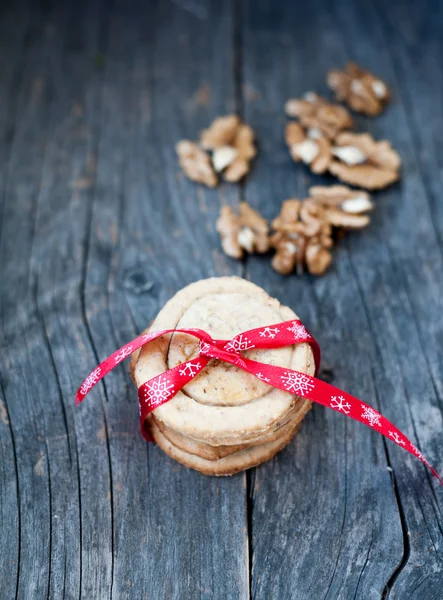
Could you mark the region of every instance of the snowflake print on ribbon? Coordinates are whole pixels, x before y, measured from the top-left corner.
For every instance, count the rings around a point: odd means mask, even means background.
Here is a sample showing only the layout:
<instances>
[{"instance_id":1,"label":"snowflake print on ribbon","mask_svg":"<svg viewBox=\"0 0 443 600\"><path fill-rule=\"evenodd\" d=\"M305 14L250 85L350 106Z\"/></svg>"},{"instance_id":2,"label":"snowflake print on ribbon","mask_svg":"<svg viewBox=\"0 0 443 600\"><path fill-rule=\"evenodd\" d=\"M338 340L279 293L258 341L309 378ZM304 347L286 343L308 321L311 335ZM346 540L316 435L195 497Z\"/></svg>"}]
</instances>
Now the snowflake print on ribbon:
<instances>
[{"instance_id":1,"label":"snowflake print on ribbon","mask_svg":"<svg viewBox=\"0 0 443 600\"><path fill-rule=\"evenodd\" d=\"M235 364L245 369L247 368L247 366L245 362L241 357L242 356L237 356L235 359Z\"/></svg>"},{"instance_id":2,"label":"snowflake print on ribbon","mask_svg":"<svg viewBox=\"0 0 443 600\"><path fill-rule=\"evenodd\" d=\"M405 441L401 438L397 432L389 431L389 437L396 443L400 445L405 446Z\"/></svg>"},{"instance_id":3,"label":"snowflake print on ribbon","mask_svg":"<svg viewBox=\"0 0 443 600\"><path fill-rule=\"evenodd\" d=\"M195 377L195 376L199 371L201 366L200 363L192 364L194 363L187 363L179 370L179 374L182 376L186 376Z\"/></svg>"},{"instance_id":4,"label":"snowflake print on ribbon","mask_svg":"<svg viewBox=\"0 0 443 600\"><path fill-rule=\"evenodd\" d=\"M413 453L429 467L430 467L430 464L421 452L415 445L411 443L410 445Z\"/></svg>"},{"instance_id":5,"label":"snowflake print on ribbon","mask_svg":"<svg viewBox=\"0 0 443 600\"><path fill-rule=\"evenodd\" d=\"M288 391L298 395L304 396L311 391L315 387L311 379L305 375L301 373L295 372L285 372L281 378L284 386Z\"/></svg>"},{"instance_id":6,"label":"snowflake print on ribbon","mask_svg":"<svg viewBox=\"0 0 443 600\"><path fill-rule=\"evenodd\" d=\"M346 414L349 414L351 406L351 404L347 402L343 396L332 396L331 399L330 403L330 407L338 411L341 411Z\"/></svg>"},{"instance_id":7,"label":"snowflake print on ribbon","mask_svg":"<svg viewBox=\"0 0 443 600\"><path fill-rule=\"evenodd\" d=\"M202 340L200 340L199 349L199 353L203 354L207 353L210 349L210 345Z\"/></svg>"},{"instance_id":8,"label":"snowflake print on ribbon","mask_svg":"<svg viewBox=\"0 0 443 600\"><path fill-rule=\"evenodd\" d=\"M80 389L80 393L85 396L88 392L97 382L100 379L101 369L100 367L97 367L86 379L83 383Z\"/></svg>"},{"instance_id":9,"label":"snowflake print on ribbon","mask_svg":"<svg viewBox=\"0 0 443 600\"><path fill-rule=\"evenodd\" d=\"M230 350L237 351L245 351L249 349L256 347L244 334L241 334L235 338L226 345L224 349L228 351Z\"/></svg>"},{"instance_id":10,"label":"snowflake print on ribbon","mask_svg":"<svg viewBox=\"0 0 443 600\"><path fill-rule=\"evenodd\" d=\"M132 354L132 346L128 346L127 348L123 348L114 358L115 362L115 364L118 364L126 358Z\"/></svg>"},{"instance_id":11,"label":"snowflake print on ribbon","mask_svg":"<svg viewBox=\"0 0 443 600\"><path fill-rule=\"evenodd\" d=\"M149 400L152 406L156 406L163 403L175 394L174 386L166 376L162 375L157 378L147 382L144 392L145 403Z\"/></svg>"},{"instance_id":12,"label":"snowflake print on ribbon","mask_svg":"<svg viewBox=\"0 0 443 600\"><path fill-rule=\"evenodd\" d=\"M309 336L309 334L305 327L300 323L296 321L292 322L292 326L287 328L287 330L293 333L295 339L305 338L305 337Z\"/></svg>"},{"instance_id":13,"label":"snowflake print on ribbon","mask_svg":"<svg viewBox=\"0 0 443 600\"><path fill-rule=\"evenodd\" d=\"M256 374L256 377L261 380L265 382L270 383L270 379L264 375L260 372Z\"/></svg>"},{"instance_id":14,"label":"snowflake print on ribbon","mask_svg":"<svg viewBox=\"0 0 443 600\"><path fill-rule=\"evenodd\" d=\"M279 334L279 329L277 328L270 327L266 327L259 333L260 337L276 338L275 337L278 332Z\"/></svg>"},{"instance_id":15,"label":"snowflake print on ribbon","mask_svg":"<svg viewBox=\"0 0 443 600\"><path fill-rule=\"evenodd\" d=\"M374 408L368 406L362 405L363 410L362 417L364 419L368 420L369 424L371 427L376 426L381 426L380 417L379 413L373 409Z\"/></svg>"}]
</instances>

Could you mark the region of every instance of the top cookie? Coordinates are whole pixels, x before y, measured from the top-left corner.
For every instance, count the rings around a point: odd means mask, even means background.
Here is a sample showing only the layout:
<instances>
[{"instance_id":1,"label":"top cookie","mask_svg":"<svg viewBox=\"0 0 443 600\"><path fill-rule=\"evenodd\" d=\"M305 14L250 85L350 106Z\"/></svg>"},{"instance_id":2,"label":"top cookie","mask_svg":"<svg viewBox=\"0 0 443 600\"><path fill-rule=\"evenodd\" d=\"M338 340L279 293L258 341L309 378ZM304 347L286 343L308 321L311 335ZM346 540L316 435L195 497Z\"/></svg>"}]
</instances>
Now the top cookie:
<instances>
[{"instance_id":1,"label":"top cookie","mask_svg":"<svg viewBox=\"0 0 443 600\"><path fill-rule=\"evenodd\" d=\"M169 402L155 409L154 415L167 426L193 438L215 445L229 445L258 439L282 423L290 411L303 408L308 401L269 386L252 375L232 365L213 359L205 369ZM269 296L258 286L237 277L222 277L199 281L188 286L179 292L166 304L150 327L149 332L173 328L199 328L205 330L215 339L230 339L243 331L298 318L294 312ZM196 356L198 352L199 343L196 338L184 334L176 333L158 339L142 348L134 369L135 381L138 387L151 378ZM261 362L290 368L313 375L315 367L311 348L307 343L276 349L246 350L243 355Z\"/></svg>"}]
</instances>

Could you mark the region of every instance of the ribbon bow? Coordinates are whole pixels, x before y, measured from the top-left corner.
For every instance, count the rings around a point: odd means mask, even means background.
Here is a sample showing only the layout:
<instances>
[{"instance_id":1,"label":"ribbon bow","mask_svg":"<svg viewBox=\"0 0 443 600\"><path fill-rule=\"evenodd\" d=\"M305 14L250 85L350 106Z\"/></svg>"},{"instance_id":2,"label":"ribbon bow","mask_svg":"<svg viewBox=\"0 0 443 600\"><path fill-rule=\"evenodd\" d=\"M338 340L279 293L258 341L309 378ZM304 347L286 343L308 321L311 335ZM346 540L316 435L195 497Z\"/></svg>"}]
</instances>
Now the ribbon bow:
<instances>
[{"instance_id":1,"label":"ribbon bow","mask_svg":"<svg viewBox=\"0 0 443 600\"><path fill-rule=\"evenodd\" d=\"M145 427L145 419L153 410L172 399L186 384L197 376L213 358L235 365L253 375L268 385L320 404L363 423L386 437L422 461L443 486L443 481L421 452L405 435L380 413L369 405L355 397L317 378L289 368L272 365L252 360L244 356L242 352L252 349L270 349L303 343L307 343L311 346L314 356L316 375L319 368L321 355L319 346L300 320L292 320L242 332L229 340L214 340L204 330L192 328L163 330L141 335L112 354L90 373L78 390L76 396L76 404L80 403L93 387L111 370L137 350L146 344L164 335L178 333L188 334L200 339L198 356L150 379L138 388L141 433L149 441L153 441Z\"/></svg>"}]
</instances>

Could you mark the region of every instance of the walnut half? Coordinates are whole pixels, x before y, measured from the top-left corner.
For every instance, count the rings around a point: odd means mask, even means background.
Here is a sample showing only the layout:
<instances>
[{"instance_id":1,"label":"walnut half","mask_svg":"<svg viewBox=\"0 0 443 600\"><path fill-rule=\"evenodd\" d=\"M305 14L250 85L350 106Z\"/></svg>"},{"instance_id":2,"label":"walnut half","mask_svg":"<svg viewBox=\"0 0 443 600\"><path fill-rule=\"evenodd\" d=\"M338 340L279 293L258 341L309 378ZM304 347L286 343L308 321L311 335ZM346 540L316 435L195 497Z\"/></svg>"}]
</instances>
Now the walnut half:
<instances>
[{"instance_id":1,"label":"walnut half","mask_svg":"<svg viewBox=\"0 0 443 600\"><path fill-rule=\"evenodd\" d=\"M389 102L391 95L390 90L385 82L368 71L365 70L353 62L348 63L343 71L337 70L329 70L327 77L328 86L334 91L337 100L346 102L354 111L365 114L369 116L377 116L382 112L385 106Z\"/></svg>"},{"instance_id":2,"label":"walnut half","mask_svg":"<svg viewBox=\"0 0 443 600\"><path fill-rule=\"evenodd\" d=\"M326 271L333 259L328 249L332 246L331 227L325 219L323 209L309 200L302 201L297 199L290 199L283 202L280 214L271 224L275 232L271 238L271 243L276 251L272 261L272 268L283 275L288 275L295 270L299 273L303 272L305 263L310 274L320 275Z\"/></svg>"},{"instance_id":3,"label":"walnut half","mask_svg":"<svg viewBox=\"0 0 443 600\"><path fill-rule=\"evenodd\" d=\"M343 107L339 105L330 103L313 92L307 92L302 99L292 99L286 102L285 107L286 114L290 117L298 119L300 123L307 131L308 137L319 137L323 136L329 139L333 139L339 132L353 128L353 121L348 111Z\"/></svg>"},{"instance_id":4,"label":"walnut half","mask_svg":"<svg viewBox=\"0 0 443 600\"><path fill-rule=\"evenodd\" d=\"M324 216L331 226L346 229L360 229L368 225L370 221L369 217L366 213L372 210L373 206L368 193L362 190L355 190L342 185L329 186L331 187L313 186L309 190L312 202L321 206L324 210Z\"/></svg>"},{"instance_id":5,"label":"walnut half","mask_svg":"<svg viewBox=\"0 0 443 600\"><path fill-rule=\"evenodd\" d=\"M341 132L334 141L331 151L334 158L328 166L329 172L346 183L372 190L385 188L399 179L399 171L401 164L401 160L397 152L392 149L390 142L383 140L378 142L374 140L370 134L356 134L348 132Z\"/></svg>"},{"instance_id":6,"label":"walnut half","mask_svg":"<svg viewBox=\"0 0 443 600\"><path fill-rule=\"evenodd\" d=\"M179 160L179 164L188 178L194 181L205 184L207 186L212 188L216 186L218 181L215 173L212 167L209 156L195 143L188 140L181 140L176 146L176 150Z\"/></svg>"},{"instance_id":7,"label":"walnut half","mask_svg":"<svg viewBox=\"0 0 443 600\"><path fill-rule=\"evenodd\" d=\"M291 156L295 162L303 162L309 166L313 173L321 174L326 171L331 160L331 145L329 140L321 134L313 134L311 130L306 130L303 126L296 122L291 122L286 125L285 138L288 145Z\"/></svg>"},{"instance_id":8,"label":"walnut half","mask_svg":"<svg viewBox=\"0 0 443 600\"><path fill-rule=\"evenodd\" d=\"M222 172L225 180L231 182L239 182L249 171L249 163L256 154L256 150L254 144L254 134L252 129L247 125L241 123L239 118L235 114L222 117L218 117L209 127L201 133L200 140L202 147L213 152L212 156L212 160L214 168L217 172Z\"/></svg>"},{"instance_id":9,"label":"walnut half","mask_svg":"<svg viewBox=\"0 0 443 600\"><path fill-rule=\"evenodd\" d=\"M249 172L250 162L256 153L253 130L247 125L242 124L236 115L228 115L215 119L208 129L202 131L199 143L183 140L177 144L176 148L180 165L187 176L191 179L214 188L218 181L217 173L228 182L238 182Z\"/></svg>"},{"instance_id":10,"label":"walnut half","mask_svg":"<svg viewBox=\"0 0 443 600\"><path fill-rule=\"evenodd\" d=\"M242 258L245 250L248 253L265 253L269 250L270 244L268 232L269 228L265 219L246 202L241 202L239 209L239 215L235 214L231 207L227 206L223 206L218 220L216 224L217 230L220 234L222 247L225 254L236 259Z\"/></svg>"}]
</instances>

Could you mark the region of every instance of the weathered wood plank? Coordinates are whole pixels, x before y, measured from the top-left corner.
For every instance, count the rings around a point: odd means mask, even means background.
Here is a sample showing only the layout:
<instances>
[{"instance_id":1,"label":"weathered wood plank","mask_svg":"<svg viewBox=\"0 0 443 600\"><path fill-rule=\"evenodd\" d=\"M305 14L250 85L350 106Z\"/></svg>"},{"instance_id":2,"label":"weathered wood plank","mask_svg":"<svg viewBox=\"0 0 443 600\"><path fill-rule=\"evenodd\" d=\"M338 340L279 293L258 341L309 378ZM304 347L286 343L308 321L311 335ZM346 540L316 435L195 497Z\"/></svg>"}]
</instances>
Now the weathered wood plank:
<instances>
[{"instance_id":1,"label":"weathered wood plank","mask_svg":"<svg viewBox=\"0 0 443 600\"><path fill-rule=\"evenodd\" d=\"M424 79L429 98L438 95L438 84L434 87L433 70L441 82L442 56L429 50L440 43L439 32L443 23L441 11L433 10L431 5L412 5L392 12L388 18L384 5L374 12L370 5L357 11L336 10L336 17L347 29L352 19L352 29L348 38L357 59L371 61L373 46L378 47L377 61L368 64L393 84L396 102L385 116L369 125L376 137L387 136L398 149L403 159L403 173L401 188L386 198L386 215L380 223L378 240L385 249L385 259L375 281L368 280L367 275L358 277L364 303L375 332L380 331L379 352L387 369L379 379L381 390L389 385L398 387L387 397L385 393L380 396L381 406L388 416L397 422L441 472L443 443L442 363L439 359L442 335L441 318L442 256L440 242L442 228L441 209L432 194L441 178L436 163L426 169L417 149L417 134L422 138L421 145L432 143L434 138L431 129L438 130L441 125L441 107L438 112L429 111L428 103L438 104L421 94L415 114L424 113L432 124L419 134L411 122L411 102L407 100L407 89L420 90ZM389 445L388 450L396 476L405 525L405 555L403 563L389 583L391 598L440 598L443 585L443 566L440 549L442 544L442 490L424 469L413 460ZM412 40L417 40L416 51L426 57L422 67L411 68L406 79L393 56L406 54ZM383 31L386 18L395 24L395 38ZM356 274L363 274L362 265L356 263ZM429 58L433 63L433 69L424 67Z\"/></svg>"},{"instance_id":2,"label":"weathered wood plank","mask_svg":"<svg viewBox=\"0 0 443 600\"><path fill-rule=\"evenodd\" d=\"M338 416L315 408L290 450L256 474L252 495L254 509L252 521L253 549L253 592L259 597L284 597L379 598L388 588L404 559L403 542L408 550L407 531L402 537L401 514L403 502L398 509L386 467L385 447L396 473L405 482L413 474L412 492L409 504L418 507L431 491L420 491L428 479L421 466L361 426L346 422ZM410 203L411 195L396 189L378 195L374 224L367 232L352 236L335 251L336 263L330 273L319 281L309 278L284 280L266 271L270 267L255 259L248 262L248 275L257 281L266 276L273 292L295 307L312 326L324 349L325 365L334 372L334 382L381 407L390 418L416 439L405 401L420 381L420 392L428 398L433 396L432 387L420 376L425 369L413 322L407 323L411 313L407 297L398 295L409 279L406 272L398 273L406 238L402 232L416 220L412 205L407 216L395 207ZM283 143L283 101L312 88L326 94L325 75L329 67L340 65L353 57L367 64L374 43L364 16L356 23L361 6L350 12L341 3L336 17L324 3L311 3L303 8L290 5L260 3L261 15L252 4L246 18L243 53L245 85L258 100L246 103L246 117L261 134L263 152L246 189L246 197L270 218L277 212L277 202L289 196L303 196L309 184L320 181L300 166L292 166L294 174L288 174L290 160ZM401 130L399 123L387 125L395 117L393 107L381 120L369 125L377 138L385 134L407 158L412 148L394 130ZM277 530L269 512L279 500L282 514ZM380 73L380 66L375 56L369 67ZM419 257L414 260L418 281L421 264ZM421 422L425 435L431 433L431 426ZM426 218L424 226L430 234L433 224ZM308 471L300 473L302 465L315 465ZM419 562L428 560L423 547ZM359 124L366 127L369 120L359 119ZM437 453L428 452L438 465ZM274 49L264 56L262 48ZM413 185L409 176L403 186ZM278 493L272 484L279 480Z\"/></svg>"},{"instance_id":3,"label":"weathered wood plank","mask_svg":"<svg viewBox=\"0 0 443 600\"><path fill-rule=\"evenodd\" d=\"M237 200L236 188L208 193L179 174L174 145L183 136L194 138L216 115L234 108L234 85L232 71L232 47L224 41L232 37L232 21L229 7L206 2L194 6L183 3L137 3L117 2L112 20L109 51L105 57L106 67L103 114L98 151L97 184L94 199L85 282L85 303L92 340L100 359L145 327L170 295L190 281L228 270L223 259L212 253L217 246L214 221L224 194L231 203ZM109 443L112 492L114 567L112 589L114 597L193 598L247 598L249 583L247 564L245 475L229 479L210 479L178 466L154 446L148 448L139 435L136 393L124 367L106 379L106 433ZM95 494L91 479L89 494Z\"/></svg>"},{"instance_id":4,"label":"weathered wood plank","mask_svg":"<svg viewBox=\"0 0 443 600\"><path fill-rule=\"evenodd\" d=\"M74 413L72 399L79 378L98 359L91 347L91 334L102 356L134 330L133 320L144 326L169 294L190 280L229 269L216 254L207 271L192 263L169 239L184 234L192 257L210 256L215 237L214 220L221 198L237 202L235 189L207 195L187 181L182 183L186 205L169 174L169 190L149 161L161 154L169 157L167 167L177 173L173 145L184 132L180 119L194 120L193 136L217 113L233 109L232 47L226 46L226 53L214 52L213 39L199 35L209 21L216 24L220 43L233 31L230 10L208 6L182 20L185 8L126 6L122 3L112 12L110 33L107 18L95 4L69 6L28 15L34 24L19 109L20 122L12 146L2 243L4 336L9 354L3 354L2 445L9 450L2 471L2 508L10 524L8 578L2 581L2 596L36 597L134 597L157 596L246 597L248 586L244 477L212 481L176 466L154 448L147 456L145 443L138 436L134 389L127 396L128 378L121 380L115 397L111 378L104 397L99 388L93 400ZM116 276L118 236L114 237L122 217L122 199L127 195L133 205L126 235L133 239L142 196L146 202L142 236L136 241L124 270ZM178 81L189 54L185 53L181 65L173 53L187 46L201 58L201 66L164 108L164 65ZM140 271L145 278L146 255L159 265L152 292L140 285ZM162 227L156 234L149 229L155 204L150 185L164 204L158 211ZM132 310L112 304L127 298L109 293L110 316L106 283L128 293ZM174 277L168 290L164 287L163 263L169 260ZM153 122L162 126L150 130L149 103L153 99L158 103ZM116 399L108 421L103 412L104 400ZM16 492L12 431L15 437L19 499ZM153 64L159 81L155 95L151 90ZM155 153L145 149L146 135L156 142ZM106 68L104 91L100 93L103 62ZM109 56L103 54L109 32L111 39ZM98 189L93 186L98 153ZM169 43L168 27L180 48ZM91 221L92 207L103 212ZM190 553L190 546L198 545L200 552ZM1 83L7 82L9 71L4 71ZM108 327L98 331L102 317ZM189 235L190 224L196 228L196 235ZM160 254L155 245L166 241ZM17 315L16 295L22 298ZM207 227L206 211L213 217ZM103 96L103 116L98 112ZM137 172L130 162L136 157ZM132 187L139 177L140 189ZM144 243L146 234L154 241ZM122 408L123 393L128 399ZM213 70L219 62L223 70Z\"/></svg>"},{"instance_id":5,"label":"weathered wood plank","mask_svg":"<svg viewBox=\"0 0 443 600\"><path fill-rule=\"evenodd\" d=\"M90 140L78 114L78 101L94 103L96 71L93 57L98 48L100 16L95 3L38 8L29 15L32 24L29 55L25 70L23 92L19 97L18 121L11 153L2 241L2 261L7 264L3 279L3 313L9 362L4 372L6 400L15 441L19 478L20 515L19 548L20 566L16 583L18 598L79 597L85 577L91 570L96 583L88 597L106 597L109 589L103 564L109 533L109 511L99 510L99 499L105 504L110 482L100 483L100 474L107 474L108 459L105 443L91 451L81 448L96 477L97 498L81 498L79 488L81 476L77 459L78 442L74 429L72 397L79 369L87 369L87 335L82 318L79 289L81 280L82 241L87 215L85 204L70 186L86 162ZM96 547L88 565L83 555L82 544L89 534ZM88 526L87 515L95 516Z\"/></svg>"},{"instance_id":6,"label":"weathered wood plank","mask_svg":"<svg viewBox=\"0 0 443 600\"><path fill-rule=\"evenodd\" d=\"M173 146L180 137L194 137L214 117L237 108L258 133L261 152L244 189L245 199L272 218L284 197L304 195L308 184L321 180L291 162L283 141L283 101L312 87L324 93L326 70L354 57L393 83L397 100L379 120L358 119L359 127L393 140L405 162L402 185L378 195L372 228L347 238L336 250L336 265L325 278L282 278L271 271L268 258L251 258L247 264L247 276L296 309L318 337L334 382L374 404L399 425L442 471L442 364L439 360L442 218L439 191L442 64L439 34L442 16L433 3L353 7L317 1L304 6L264 1L233 6L211 2L118 2L112 7L96 2L4 6L0 32L0 94L0 187L1 192L0 243L2 332L0 336L0 596L7 598L247 598L250 560L254 598L441 598L442 493L421 465L365 428L316 407L292 445L275 460L248 474L228 479L209 479L178 466L139 437L135 393L124 366L109 376L77 411L71 403L80 378L98 361L145 326L171 294L193 279L225 273L241 274L243 267L221 255L214 224L221 202L237 203L239 195L236 185L208 192L180 175Z\"/></svg>"},{"instance_id":7,"label":"weathered wood plank","mask_svg":"<svg viewBox=\"0 0 443 600\"><path fill-rule=\"evenodd\" d=\"M36 273L37 301L44 325L59 383L59 391L66 415L70 458L70 470L65 473L66 466L59 468L59 476L54 483L54 505L58 499L57 524L62 519L58 529L54 529L53 542L55 563L51 573L51 590L55 598L65 587L67 597L108 597L112 588L112 515L110 501L109 451L106 437L100 434L104 429L103 409L99 402L90 407L87 420L78 422L72 396L76 386L79 369L88 369L92 354L81 295L94 172L94 157L97 140L103 77L98 59L106 47L108 31L108 19L104 6L97 2L70 5L69 26L64 32L64 45L61 65L57 77L57 93L53 111L55 126L48 141L44 177L45 186L41 196L38 215L41 233L36 240ZM91 495L89 488L93 479L96 493ZM55 463L61 462L61 457L55 456ZM67 539L74 542L71 549ZM43 225L49 222L49 229Z\"/></svg>"},{"instance_id":8,"label":"weathered wood plank","mask_svg":"<svg viewBox=\"0 0 443 600\"><path fill-rule=\"evenodd\" d=\"M2 311L4 327L2 338L7 342L8 354L1 352L6 364L2 365L3 391L12 433L14 437L18 476L19 511L16 534L8 539L11 560L15 553L15 536L18 537L18 570L12 569L10 575L14 576L14 591L6 589L4 597L30 598L47 596L49 592L49 574L51 569L52 505L52 490L48 462L49 450L46 435L46 408L43 402L48 393L47 380L41 375L51 369L36 311L33 285L29 283L31 279L31 255L34 238L37 199L40 187L45 145L50 117L50 98L48 90L54 82L53 75L46 77L45 68L53 72L57 69L62 39L57 31L48 35L47 25L52 16L59 26L66 21L59 12L49 14L38 7L29 10L30 27L25 46L27 59L18 67L23 69L21 91L13 98L17 105L17 116L7 175L1 249L2 259ZM14 523L14 508L9 507L10 518ZM25 333L29 340L22 339Z\"/></svg>"},{"instance_id":9,"label":"weathered wood plank","mask_svg":"<svg viewBox=\"0 0 443 600\"><path fill-rule=\"evenodd\" d=\"M18 478L15 440L5 395L6 378L4 373L0 380L0 543L0 570L1 594L6 598L12 598L16 594L20 555L20 504L18 492ZM28 8L25 4L19 18L10 6L0 22L0 61L3 66L0 72L0 95L3 100L0 105L0 228L3 221L9 162L9 156L13 134L13 127L16 123L17 97L23 87L23 65L31 50L26 42L30 15ZM5 339L0 336L0 355L4 360L4 364L8 369L9 363ZM15 56L15 61L8 61L7 57L11 53ZM6 267L2 261L1 272Z\"/></svg>"}]
</instances>

